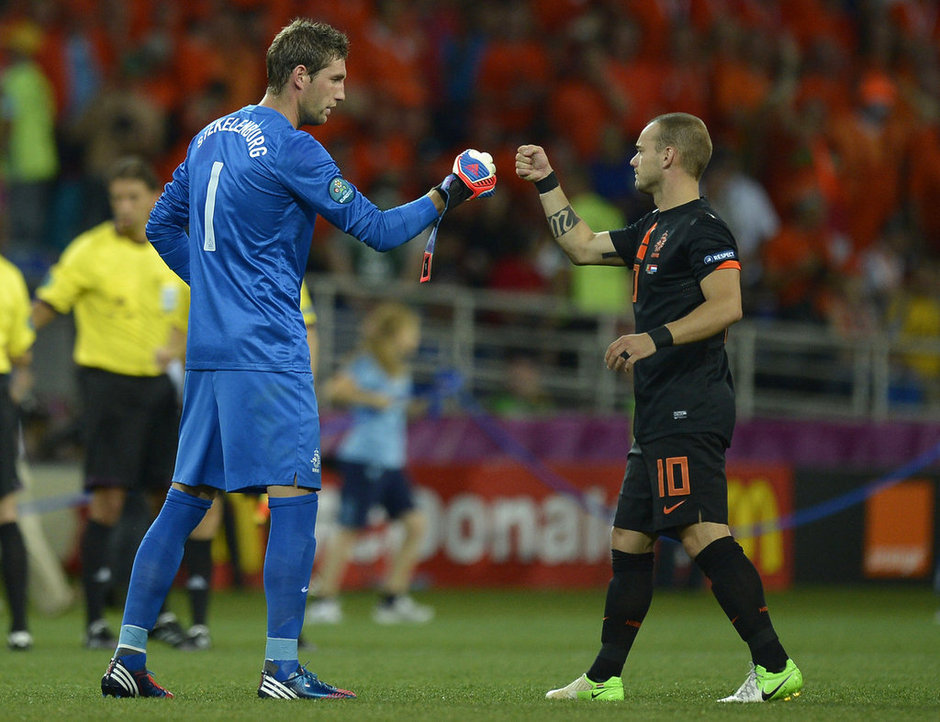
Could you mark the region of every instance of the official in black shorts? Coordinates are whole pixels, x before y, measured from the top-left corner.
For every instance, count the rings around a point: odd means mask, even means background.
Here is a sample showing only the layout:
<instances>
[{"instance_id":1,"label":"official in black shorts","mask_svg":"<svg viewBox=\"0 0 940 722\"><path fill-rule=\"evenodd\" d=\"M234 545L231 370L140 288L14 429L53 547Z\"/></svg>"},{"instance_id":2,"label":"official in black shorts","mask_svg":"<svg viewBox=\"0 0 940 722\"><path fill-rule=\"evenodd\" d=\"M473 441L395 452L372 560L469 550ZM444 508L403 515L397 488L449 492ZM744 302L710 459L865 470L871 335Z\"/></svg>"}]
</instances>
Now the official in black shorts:
<instances>
[{"instance_id":1,"label":"official in black shorts","mask_svg":"<svg viewBox=\"0 0 940 722\"><path fill-rule=\"evenodd\" d=\"M83 430L85 438L84 485L87 491L107 487L118 487L129 490L136 489L157 495L161 501L168 488L168 481L172 475L177 443L179 412L176 390L166 373L156 376L128 376L94 368L80 368L78 372L79 387L83 409Z\"/></svg>"},{"instance_id":2,"label":"official in black shorts","mask_svg":"<svg viewBox=\"0 0 940 722\"><path fill-rule=\"evenodd\" d=\"M32 646L33 640L27 626L27 554L19 523L17 493L21 488L16 463L18 456L18 415L13 395L13 386L26 391L27 368L31 358L31 349L35 335L29 323L29 294L22 274L16 266L0 255L0 553L2 577L9 608L10 620L7 644L13 650L29 650Z\"/></svg>"},{"instance_id":3,"label":"official in black shorts","mask_svg":"<svg viewBox=\"0 0 940 722\"><path fill-rule=\"evenodd\" d=\"M22 489L16 468L16 461L18 454L18 420L16 407L10 395L10 374L0 374L0 499Z\"/></svg>"},{"instance_id":4,"label":"official in black shorts","mask_svg":"<svg viewBox=\"0 0 940 722\"><path fill-rule=\"evenodd\" d=\"M575 264L622 266L632 270L635 332L612 341L604 357L609 370L633 374L635 403L634 427L635 443L630 452L611 537L613 576L608 587L602 632L602 646L588 672L569 684L548 692L548 698L623 700L622 669L653 597L654 542L661 533L675 537L711 581L713 593L752 654L753 670L738 690L721 701L754 702L789 698L801 692L803 676L781 646L768 614L760 575L730 534L724 461L735 423L734 387L724 346L728 327L741 318L740 266L736 242L728 228L699 192L699 181L710 158L713 145L703 121L686 113L672 113L654 118L639 135L632 164L636 189L652 196L656 209L626 228L596 233L573 211L541 146L520 146L516 158L516 175L536 184L544 212L556 241Z\"/></svg>"}]
</instances>

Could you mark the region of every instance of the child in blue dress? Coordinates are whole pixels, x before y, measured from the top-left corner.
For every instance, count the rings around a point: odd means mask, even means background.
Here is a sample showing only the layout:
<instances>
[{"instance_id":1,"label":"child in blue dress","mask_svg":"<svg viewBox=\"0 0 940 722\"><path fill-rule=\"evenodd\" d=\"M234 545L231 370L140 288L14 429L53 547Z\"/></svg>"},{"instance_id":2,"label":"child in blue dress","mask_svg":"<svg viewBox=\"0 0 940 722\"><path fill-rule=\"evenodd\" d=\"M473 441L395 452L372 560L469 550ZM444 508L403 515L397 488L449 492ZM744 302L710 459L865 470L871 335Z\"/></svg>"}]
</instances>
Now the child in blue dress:
<instances>
[{"instance_id":1,"label":"child in blue dress","mask_svg":"<svg viewBox=\"0 0 940 722\"><path fill-rule=\"evenodd\" d=\"M415 602L408 593L427 523L426 515L416 506L411 483L405 472L408 413L422 403L413 399L410 363L420 344L420 327L418 315L400 303L383 303L375 308L364 321L362 349L343 370L330 379L325 388L326 399L333 404L349 407L353 417L352 426L338 449L342 486L338 528L327 544L325 560L320 569L318 598L307 607L307 623L339 623L343 617L338 598L342 580L358 534L367 526L368 513L373 506L383 506L391 522L402 524L404 531L403 542L393 553L381 592L382 598L373 611L373 619L380 624L423 623L433 618L433 608Z\"/></svg>"}]
</instances>

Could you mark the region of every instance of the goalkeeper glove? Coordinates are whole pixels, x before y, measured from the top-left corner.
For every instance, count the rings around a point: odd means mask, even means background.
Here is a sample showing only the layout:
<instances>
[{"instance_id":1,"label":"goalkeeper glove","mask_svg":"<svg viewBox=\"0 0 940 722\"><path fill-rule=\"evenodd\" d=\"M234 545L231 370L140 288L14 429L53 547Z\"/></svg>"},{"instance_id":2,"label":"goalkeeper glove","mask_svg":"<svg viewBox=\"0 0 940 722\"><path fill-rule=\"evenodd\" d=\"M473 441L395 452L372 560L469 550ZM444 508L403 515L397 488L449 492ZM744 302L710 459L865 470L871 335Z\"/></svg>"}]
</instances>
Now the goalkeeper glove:
<instances>
[{"instance_id":1,"label":"goalkeeper glove","mask_svg":"<svg viewBox=\"0 0 940 722\"><path fill-rule=\"evenodd\" d=\"M469 149L459 154L455 159L452 172L438 185L434 187L442 196L445 200L447 210L452 210L466 200L481 196L485 197L493 194L497 180L496 175L496 168L490 153Z\"/></svg>"}]
</instances>

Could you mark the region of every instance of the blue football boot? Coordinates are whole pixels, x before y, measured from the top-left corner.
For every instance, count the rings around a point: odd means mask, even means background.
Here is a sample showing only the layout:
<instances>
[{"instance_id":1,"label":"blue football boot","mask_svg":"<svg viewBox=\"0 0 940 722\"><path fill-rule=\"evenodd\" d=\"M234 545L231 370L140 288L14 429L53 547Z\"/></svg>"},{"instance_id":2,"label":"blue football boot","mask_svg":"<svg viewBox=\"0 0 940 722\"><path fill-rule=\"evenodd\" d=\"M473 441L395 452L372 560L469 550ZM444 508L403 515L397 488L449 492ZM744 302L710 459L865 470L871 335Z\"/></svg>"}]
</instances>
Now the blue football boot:
<instances>
[{"instance_id":1,"label":"blue football boot","mask_svg":"<svg viewBox=\"0 0 940 722\"><path fill-rule=\"evenodd\" d=\"M101 681L102 696L111 696L119 698L141 697L173 698L173 694L156 683L148 669L133 671L127 668L120 658L112 658L108 668Z\"/></svg>"},{"instance_id":2,"label":"blue football boot","mask_svg":"<svg viewBox=\"0 0 940 722\"><path fill-rule=\"evenodd\" d=\"M302 665L283 682L276 680L275 675L278 668L276 663L266 659L257 695L262 698L293 699L347 699L357 697L353 692L333 686L318 679L317 675L310 672Z\"/></svg>"}]
</instances>

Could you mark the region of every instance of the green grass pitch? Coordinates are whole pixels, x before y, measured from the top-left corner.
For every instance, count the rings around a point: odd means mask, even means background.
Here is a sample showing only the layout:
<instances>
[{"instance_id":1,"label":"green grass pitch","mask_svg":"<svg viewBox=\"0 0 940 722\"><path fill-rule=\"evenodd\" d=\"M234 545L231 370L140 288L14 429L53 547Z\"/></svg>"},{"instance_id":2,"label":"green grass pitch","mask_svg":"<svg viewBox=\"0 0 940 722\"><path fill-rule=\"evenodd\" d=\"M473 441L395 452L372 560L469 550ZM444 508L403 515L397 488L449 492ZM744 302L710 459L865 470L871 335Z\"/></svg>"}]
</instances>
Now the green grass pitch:
<instances>
[{"instance_id":1,"label":"green grass pitch","mask_svg":"<svg viewBox=\"0 0 940 722\"><path fill-rule=\"evenodd\" d=\"M348 720L505 720L509 721L744 719L779 720L940 720L940 626L933 619L939 601L926 587L805 588L769 596L770 610L783 642L802 669L806 682L803 694L795 701L756 705L719 705L713 700L734 691L747 673L747 651L708 592L658 592L624 673L627 700L623 704L545 701L544 692L573 680L589 666L598 645L604 590L546 592L486 590L436 591L418 596L437 607L437 619L423 627L379 627L368 616L375 597L363 592L345 597L346 622L334 627L308 627L303 634L315 647L300 654L325 680L357 691L358 700L318 702L262 700L255 695L262 661L265 621L263 599L259 592L225 592L214 595L211 614L214 648L206 652L181 652L153 642L148 661L158 680L177 695L173 700L103 700L98 684L110 654L81 648L81 614L77 609L55 619L32 617L36 647L26 654L0 649L0 718L7 720L283 720L305 718ZM174 609L187 609L183 592L173 591Z\"/></svg>"}]
</instances>

